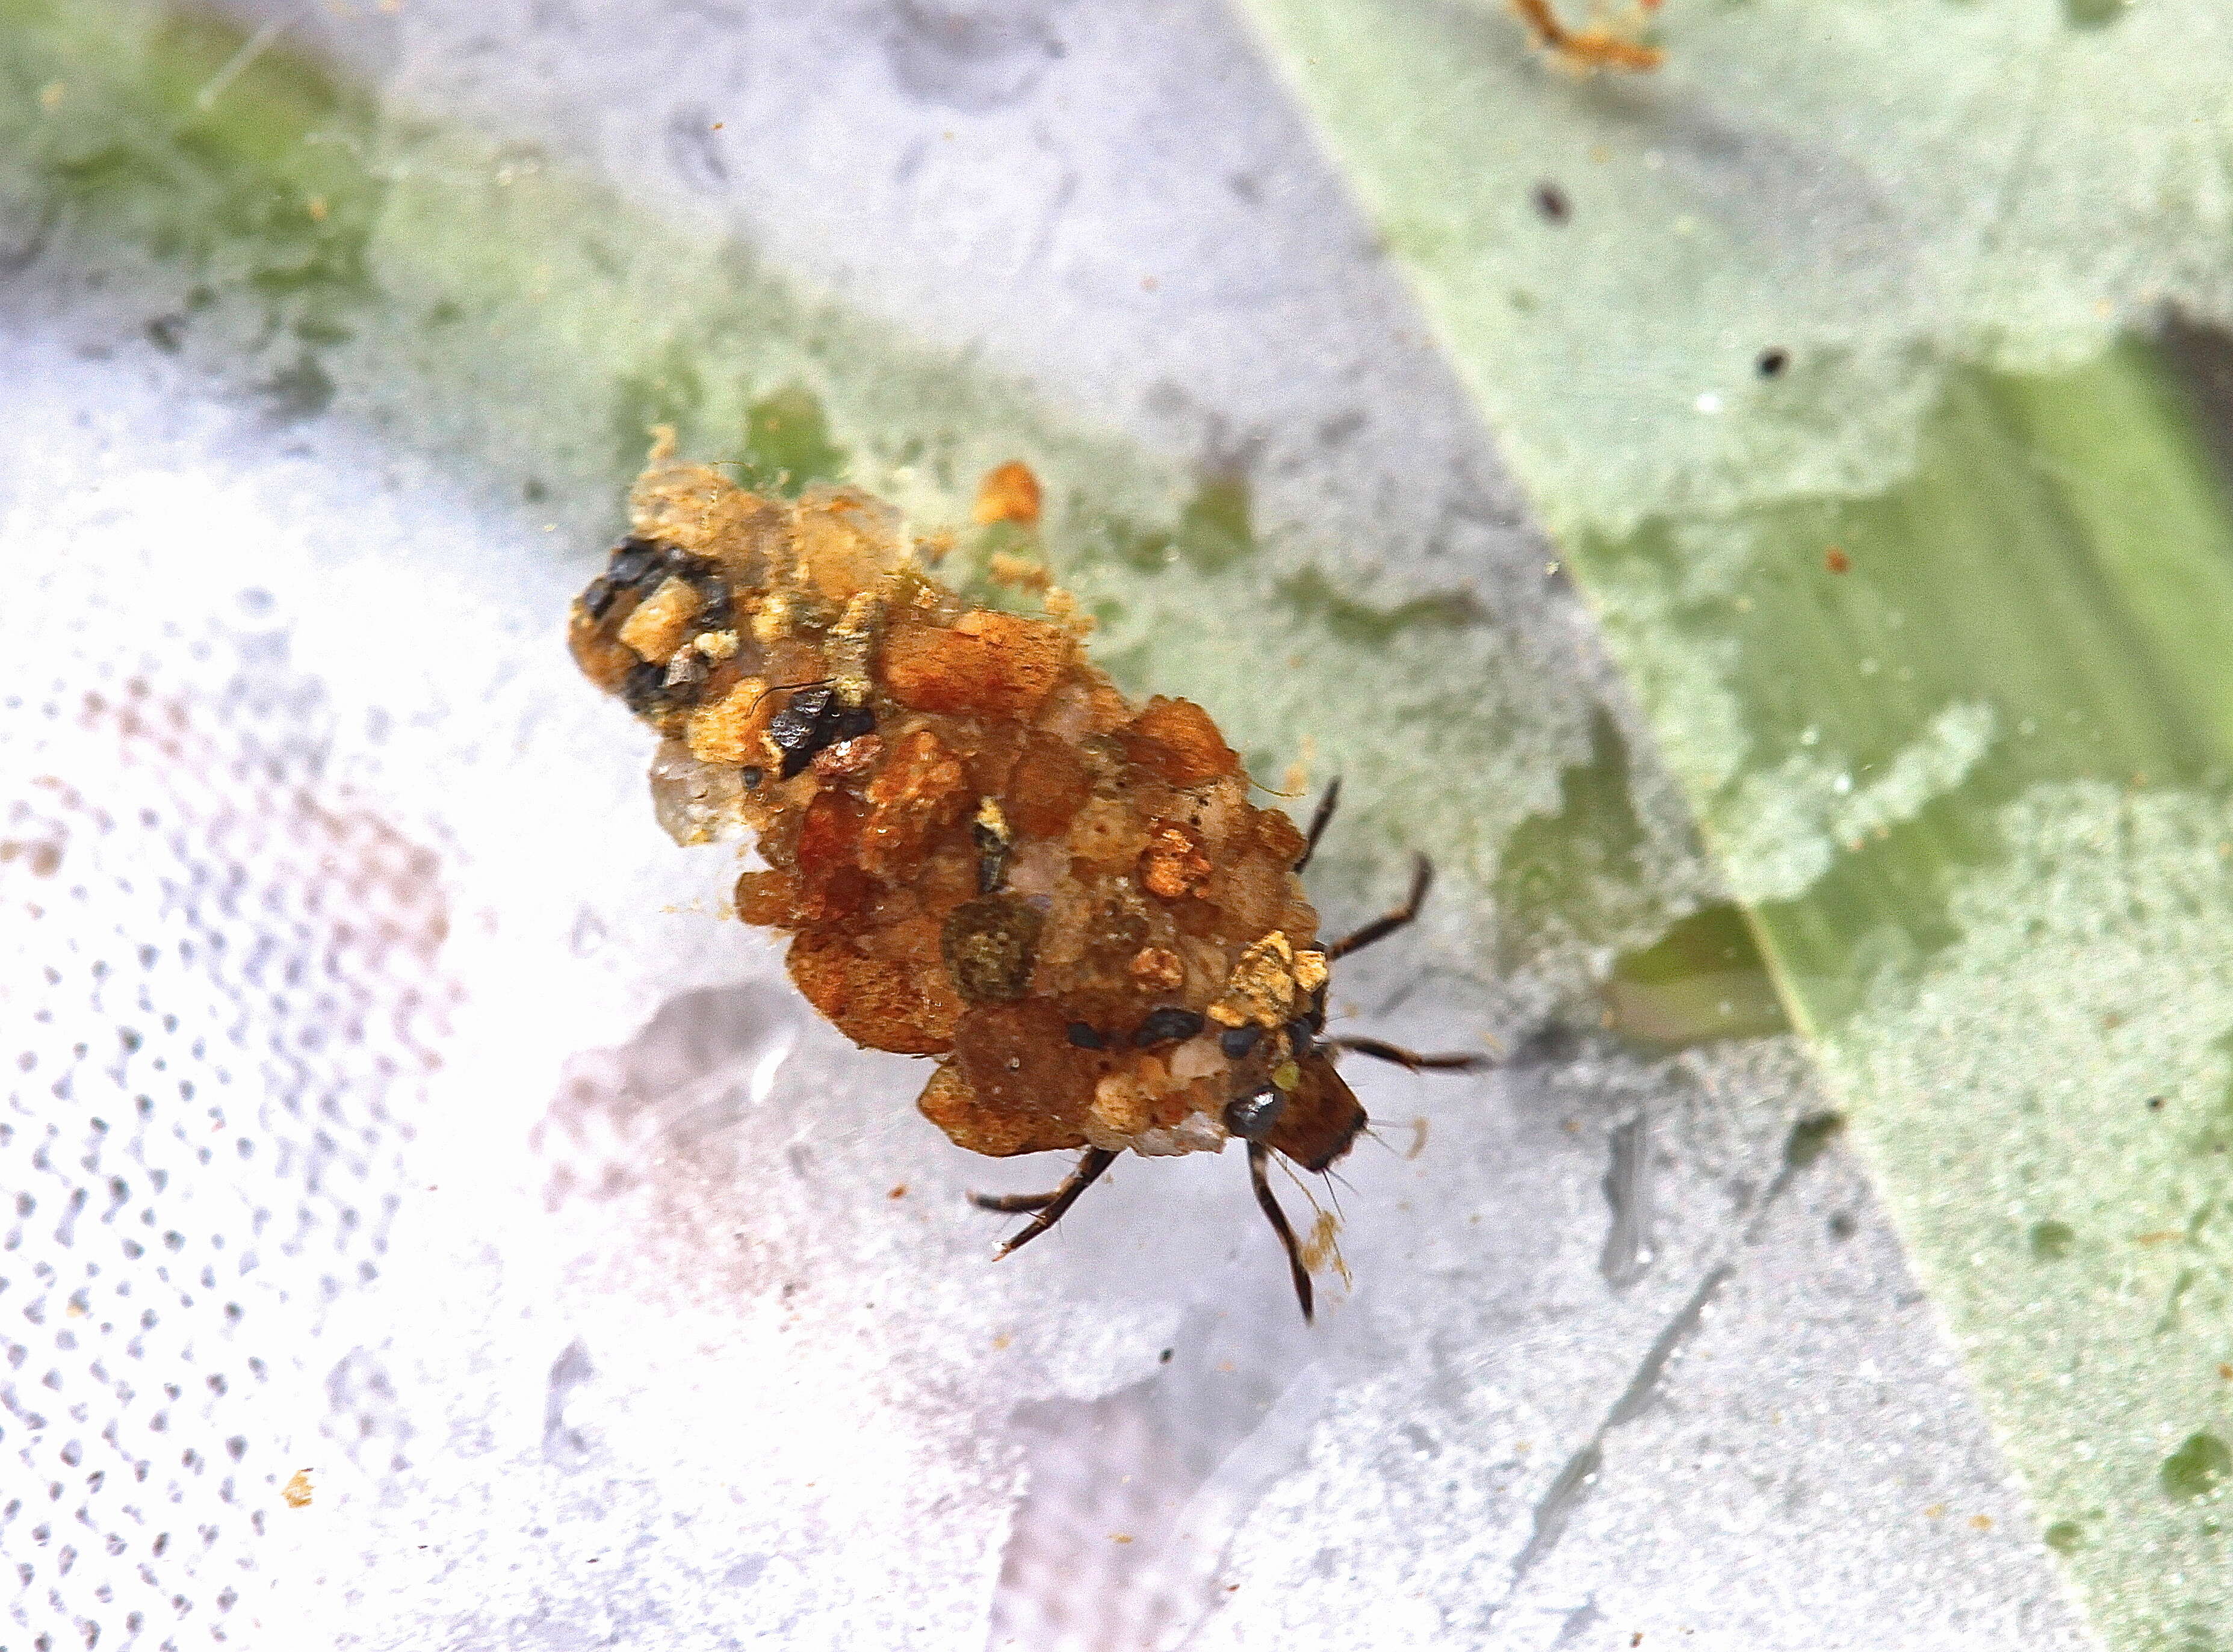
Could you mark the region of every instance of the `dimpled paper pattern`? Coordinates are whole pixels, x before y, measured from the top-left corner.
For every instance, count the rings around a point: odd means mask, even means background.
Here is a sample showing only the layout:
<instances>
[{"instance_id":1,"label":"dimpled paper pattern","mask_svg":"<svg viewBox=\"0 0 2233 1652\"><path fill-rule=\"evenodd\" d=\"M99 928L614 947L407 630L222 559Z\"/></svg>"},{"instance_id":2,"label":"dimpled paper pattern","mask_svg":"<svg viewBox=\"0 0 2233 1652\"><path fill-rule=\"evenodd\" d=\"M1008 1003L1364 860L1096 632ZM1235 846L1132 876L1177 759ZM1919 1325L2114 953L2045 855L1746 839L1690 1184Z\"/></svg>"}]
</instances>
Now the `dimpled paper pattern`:
<instances>
[{"instance_id":1,"label":"dimpled paper pattern","mask_svg":"<svg viewBox=\"0 0 2233 1652\"><path fill-rule=\"evenodd\" d=\"M23 1584L16 1623L124 1642L150 1623L224 1636L310 1439L285 1427L299 1376L332 1305L378 1280L449 998L434 965L447 922L435 851L325 784L318 686L288 667L265 595L250 592L229 616L192 615L166 624L87 578L97 562L42 582L42 612L69 621L31 633L14 628L0 743L0 882L10 1109L0 1130L8 1195L0 1397L12 1422L0 1538ZM332 1369L329 1442L375 1474L402 1467L401 1443L384 1427L381 1380L345 1361Z\"/></svg>"}]
</instances>

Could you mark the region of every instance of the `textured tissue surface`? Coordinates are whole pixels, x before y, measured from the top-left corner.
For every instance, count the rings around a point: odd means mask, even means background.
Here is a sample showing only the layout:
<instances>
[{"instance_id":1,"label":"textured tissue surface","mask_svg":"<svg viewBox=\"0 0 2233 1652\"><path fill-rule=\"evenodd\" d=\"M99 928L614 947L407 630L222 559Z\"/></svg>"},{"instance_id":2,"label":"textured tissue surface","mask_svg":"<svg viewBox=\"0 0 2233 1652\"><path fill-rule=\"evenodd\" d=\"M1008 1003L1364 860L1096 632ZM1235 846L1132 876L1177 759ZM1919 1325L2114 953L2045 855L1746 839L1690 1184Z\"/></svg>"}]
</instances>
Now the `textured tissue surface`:
<instances>
[{"instance_id":1,"label":"textured tissue surface","mask_svg":"<svg viewBox=\"0 0 2233 1652\"><path fill-rule=\"evenodd\" d=\"M1127 1166L1046 1245L996 1268L965 1186L1030 1186L1034 1167L965 1162L907 1107L918 1067L855 1051L801 1009L764 942L701 910L723 852L675 852L651 825L626 720L579 686L555 634L564 590L527 533L462 573L446 553L464 505L425 477L358 489L368 458L335 433L315 458L237 464L227 410L166 407L162 371L107 369L98 415L54 402L10 443L0 555L31 573L6 635L7 1116L5 1545L23 1629L98 1626L103 1644L723 1645L758 1634L793 1645L1610 1645L1642 1629L1696 1627L1708 1644L1980 1644L2074 1634L1865 1189L1838 1148L1794 1163L1785 1140L1808 1082L1777 1040L1657 1063L1553 1048L1478 1083L1359 1075L1390 1142L1356 1155L1340 1193L1357 1288L1305 1332L1232 1161ZM60 379L58 352L13 344L11 382ZM1411 966L1394 959L1359 992L1383 1005ZM1435 1021L1403 1005L1382 1024L1424 1037Z\"/></svg>"},{"instance_id":2,"label":"textured tissue surface","mask_svg":"<svg viewBox=\"0 0 2233 1652\"><path fill-rule=\"evenodd\" d=\"M1462 885L1418 932L1356 961L1337 995L1373 1032L1429 1045L1496 1033L1513 1054L1498 1073L1435 1085L1387 1069L1354 1074L1382 1132L1343 1165L1344 1288L1305 1330L1234 1155L1120 1167L1050 1238L998 1267L963 1189L1041 1186L1050 1167L967 1159L911 1112L920 1064L856 1051L802 1006L766 940L716 917L731 851L674 849L651 819L635 730L580 682L560 643L563 608L602 546L557 543L507 487L478 491L357 404L276 425L269 404L146 342L139 314L62 250L14 263L0 350L13 416L0 434L0 1557L16 1577L4 1641L34 1646L1380 1648L2081 1646L2085 1641L1857 1167L1836 1139L1793 1126L1821 1106L1796 1047L1777 1037L1648 1058L1548 1021L1559 963L1516 950L1508 982L1488 979ZM922 249L876 297L928 334L973 342L1014 309L1053 318L1000 335L1008 363L1102 385L1135 434L1257 467L1266 516L1366 526L1357 579L1407 580L1426 553L1494 594L1499 686L1470 715L1527 728L1533 707L1618 699L1571 608L1520 600L1543 563L1501 482L1453 387L1384 337L1404 317L1268 78L1214 9L1163 5L1119 29L1058 5L928 24L920 9L770 10L749 44L723 8L675 5L659 29L566 10L382 16L366 71L463 97L560 147L615 77L661 93L613 117L687 129L719 93L791 211L780 253L842 289ZM1171 317L1106 317L1173 198L1199 208ZM1266 270L1255 239L1218 232L1240 159L1285 185L1252 210L1318 260ZM623 142L674 195L744 192L701 145ZM1396 859L1313 869L1331 926L1375 909ZM1578 753L1549 737L1512 760L1514 795L1559 796ZM1005 286L930 251L960 228L1000 254ZM537 42L517 86L474 43L482 27ZM1369 460L1312 464L1333 428L1364 429ZM1311 351L1266 353L1260 320L1275 302ZM967 154L937 135L975 120L1005 124Z\"/></svg>"}]
</instances>

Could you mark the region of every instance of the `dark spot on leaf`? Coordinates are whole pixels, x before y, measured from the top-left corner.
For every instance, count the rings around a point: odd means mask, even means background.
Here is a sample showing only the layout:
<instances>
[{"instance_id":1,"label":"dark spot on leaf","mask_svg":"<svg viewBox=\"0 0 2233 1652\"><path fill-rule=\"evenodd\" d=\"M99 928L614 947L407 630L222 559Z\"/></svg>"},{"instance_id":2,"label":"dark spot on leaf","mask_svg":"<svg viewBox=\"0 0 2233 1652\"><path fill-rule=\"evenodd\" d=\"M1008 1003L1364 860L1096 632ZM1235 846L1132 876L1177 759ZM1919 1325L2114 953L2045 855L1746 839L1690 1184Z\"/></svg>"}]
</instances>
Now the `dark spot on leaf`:
<instances>
[{"instance_id":1,"label":"dark spot on leaf","mask_svg":"<svg viewBox=\"0 0 2233 1652\"><path fill-rule=\"evenodd\" d=\"M1842 1115L1833 1112L1823 1112L1805 1116L1793 1126L1785 1145L1785 1162L1794 1168L1801 1168L1812 1164L1846 1126Z\"/></svg>"},{"instance_id":2,"label":"dark spot on leaf","mask_svg":"<svg viewBox=\"0 0 2233 1652\"><path fill-rule=\"evenodd\" d=\"M2158 1480L2167 1496L2184 1500L2194 1500L2212 1493L2233 1474L2233 1453L2221 1438L2209 1432L2197 1431L2162 1462Z\"/></svg>"},{"instance_id":3,"label":"dark spot on leaf","mask_svg":"<svg viewBox=\"0 0 2233 1652\"><path fill-rule=\"evenodd\" d=\"M278 371L259 387L266 400L267 413L276 423L289 424L313 419L328 409L335 393L335 383L315 359L305 353L291 366Z\"/></svg>"},{"instance_id":4,"label":"dark spot on leaf","mask_svg":"<svg viewBox=\"0 0 2233 1652\"><path fill-rule=\"evenodd\" d=\"M2063 9L2066 23L2074 29L2096 29L2104 28L2119 20L2127 10L2128 0L2063 0Z\"/></svg>"}]
</instances>

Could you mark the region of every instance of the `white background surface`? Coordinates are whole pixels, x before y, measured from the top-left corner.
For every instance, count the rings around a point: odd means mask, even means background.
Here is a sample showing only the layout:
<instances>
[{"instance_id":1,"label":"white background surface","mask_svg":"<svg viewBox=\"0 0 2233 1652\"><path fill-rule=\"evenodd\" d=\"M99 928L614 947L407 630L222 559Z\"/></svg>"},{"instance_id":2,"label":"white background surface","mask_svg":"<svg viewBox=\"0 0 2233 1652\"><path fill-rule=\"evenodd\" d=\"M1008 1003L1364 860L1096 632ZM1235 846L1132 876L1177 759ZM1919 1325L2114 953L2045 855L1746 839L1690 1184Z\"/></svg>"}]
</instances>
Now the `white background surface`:
<instances>
[{"instance_id":1,"label":"white background surface","mask_svg":"<svg viewBox=\"0 0 2233 1652\"><path fill-rule=\"evenodd\" d=\"M1355 1075L1387 1138L1344 1166L1344 1255L1357 1280L1305 1330L1235 1161L1122 1165L1049 1240L998 1266L964 1187L1036 1186L1051 1167L967 1160L911 1110L922 1067L852 1050L790 992L768 941L717 919L730 861L667 845L641 790L644 736L573 673L559 623L596 552L341 409L277 433L251 398L140 343L129 294L88 292L62 252L16 273L0 358L12 414L0 438L0 1019L8 1083L0 1268L0 1550L20 1578L9 1641L110 1646L822 1647L1913 1647L2076 1644L2083 1637L1856 1168L1840 1148L1787 1168L1790 1125L1820 1106L1796 1047L1774 1038L1650 1061L1515 1014L1559 992L1475 975L1460 905L1344 983L1376 1031L1429 1044L1493 1029L1525 1057L1472 1082ZM931 341L976 352L1168 455L1243 462L1264 514L1352 543L1357 590L1462 582L1484 594L1516 654L1571 662L1540 684L1551 732L1617 697L1454 388L1402 341L1407 310L1246 41L1214 7L1025 7L960 18L910 7L601 9L413 8L324 28L387 99L472 120L594 168ZM1608 1246L1612 1139L1648 1143L1635 1246ZM1336 920L1377 904L1353 859L1318 892ZM718 107L719 149L674 138ZM303 1511L277 1495L298 1467L317 1488Z\"/></svg>"}]
</instances>

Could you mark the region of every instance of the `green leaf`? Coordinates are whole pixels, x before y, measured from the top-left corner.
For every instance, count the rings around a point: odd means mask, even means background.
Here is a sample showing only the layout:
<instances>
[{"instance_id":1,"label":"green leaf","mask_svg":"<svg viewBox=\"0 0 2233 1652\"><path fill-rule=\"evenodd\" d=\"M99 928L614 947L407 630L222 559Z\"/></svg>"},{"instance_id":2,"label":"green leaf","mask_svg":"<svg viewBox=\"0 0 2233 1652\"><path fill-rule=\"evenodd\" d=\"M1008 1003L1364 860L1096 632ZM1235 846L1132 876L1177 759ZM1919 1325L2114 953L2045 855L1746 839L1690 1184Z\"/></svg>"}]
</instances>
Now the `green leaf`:
<instances>
[{"instance_id":1,"label":"green leaf","mask_svg":"<svg viewBox=\"0 0 2233 1652\"><path fill-rule=\"evenodd\" d=\"M2197 398L2217 335L2200 325L2151 330L2165 302L2226 315L2227 112L2233 32L2212 8L1783 4L1669 7L1661 75L1580 81L1545 68L1498 8L1390 0L1254 0L1251 8L1600 610L1611 641L1866 1149L2047 1529L2117 1645L2233 1644L2233 1566L2222 1505L2233 1386L2233 516ZM1559 223L1531 203L1547 179L1572 203Z\"/></svg>"}]
</instances>

